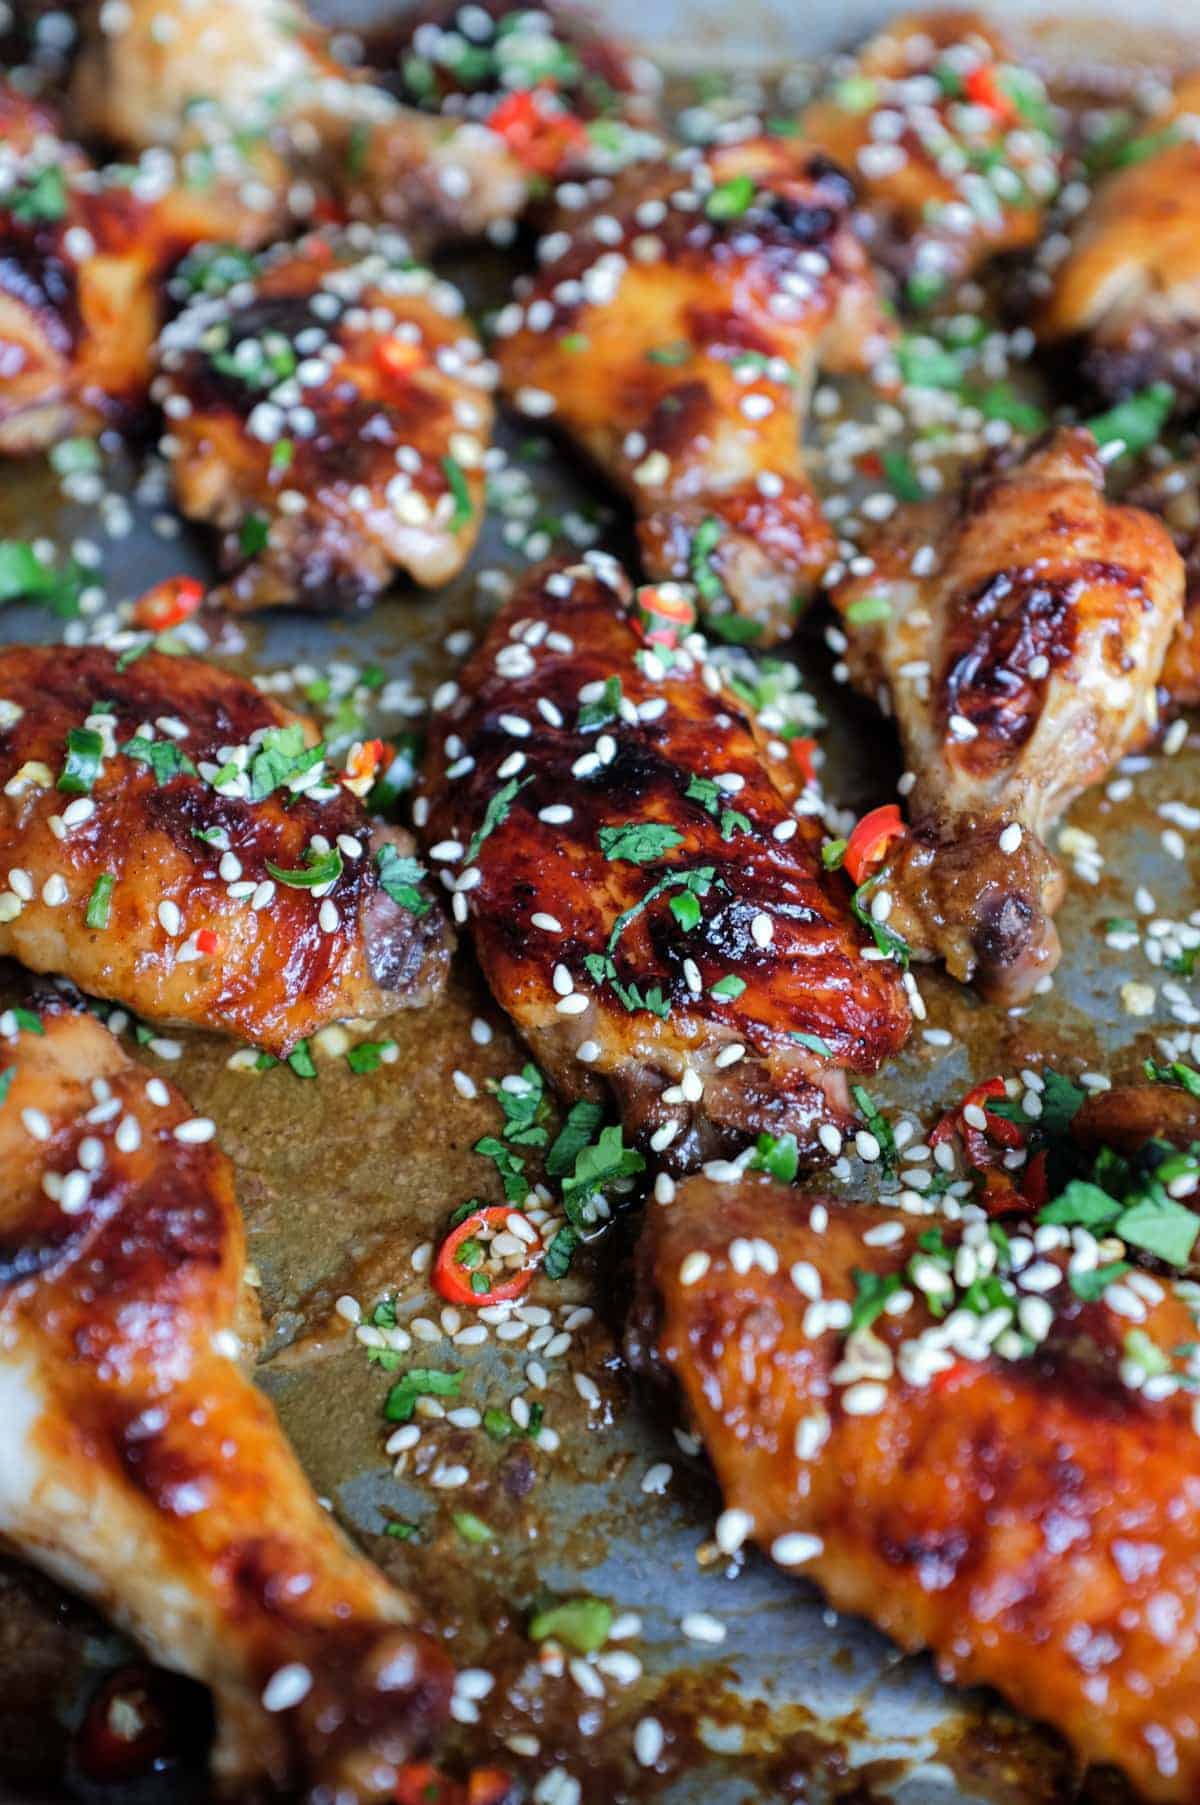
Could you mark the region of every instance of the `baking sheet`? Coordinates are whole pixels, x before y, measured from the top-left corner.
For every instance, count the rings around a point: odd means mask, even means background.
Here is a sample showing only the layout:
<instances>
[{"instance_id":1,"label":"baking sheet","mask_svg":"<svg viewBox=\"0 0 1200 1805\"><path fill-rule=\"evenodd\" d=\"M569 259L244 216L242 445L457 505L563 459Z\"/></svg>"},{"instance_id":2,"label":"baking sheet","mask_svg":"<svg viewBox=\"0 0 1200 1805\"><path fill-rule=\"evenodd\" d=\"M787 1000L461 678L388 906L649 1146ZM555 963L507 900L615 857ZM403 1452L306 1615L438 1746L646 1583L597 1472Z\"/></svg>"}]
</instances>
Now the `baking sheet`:
<instances>
[{"instance_id":1,"label":"baking sheet","mask_svg":"<svg viewBox=\"0 0 1200 1805\"><path fill-rule=\"evenodd\" d=\"M413 1590L460 1664L488 1666L499 1678L478 1722L455 1732L472 1757L496 1756L535 1787L559 1765L580 1781L583 1800L723 1805L737 1801L1117 1801L1121 1783L1096 1775L1081 1786L1068 1753L1048 1734L1016 1722L990 1697L943 1693L924 1660L903 1660L875 1633L826 1611L812 1590L754 1556L714 1560L709 1540L718 1502L702 1463L679 1448L668 1409L630 1384L618 1354L634 1211L562 1285L534 1293L561 1320L582 1306L596 1312L531 1381L527 1349L419 1344L411 1360L463 1369L462 1403L503 1407L516 1394L540 1403L561 1445L547 1452L520 1438L498 1447L479 1430L435 1426L403 1479L383 1452L387 1375L371 1365L332 1307L339 1294L398 1293L398 1318L438 1320L440 1308L411 1259L468 1196L500 1200L493 1168L470 1149L501 1120L485 1082L520 1070L524 1056L462 952L447 996L435 1009L388 1022L398 1060L362 1077L318 1049L316 1082L287 1070L231 1071L229 1042L179 1033L179 1058L140 1053L182 1085L196 1110L213 1115L235 1164L270 1333L261 1374L318 1490L398 1583ZM1095 883L1074 876L1059 922L1066 953L1051 993L1009 1016L925 971L926 1028L952 1030L950 1049L921 1033L870 1088L889 1116L929 1116L976 1078L1043 1062L1121 1075L1200 1015L1200 987L1181 976L1170 993L1140 947L1120 956L1104 947L1104 922L1138 915L1136 884L1153 892L1152 918L1186 920L1198 900L1189 838L1181 859L1163 845L1164 807L1197 795L1200 745L1194 734L1173 758L1134 762L1127 790L1093 792L1071 813L1070 827L1099 841ZM494 512L468 578L433 597L399 593L355 621L287 617L235 625L212 653L254 671L378 664L388 676L383 730L420 724L406 708L453 671L495 597L474 573L517 569L599 505L611 509L602 543L625 549L621 515L553 442L509 424L500 433L514 464L496 480L526 497L525 526ZM57 1799L61 1748L95 1676L129 1653L91 1613L12 1565L0 1573L0 1799ZM155 532L163 501L149 486L126 537L101 538L94 504L65 503L42 465L11 465L0 482L0 535L95 539L110 599L124 598L181 569L209 575L206 541L185 527L175 540ZM641 1678L528 1675L527 1613L546 1594L596 1593L641 1624L621 1645L645 1663ZM814 622L795 653L826 716L826 787L839 803L855 808L890 793L892 747L876 717L831 683L831 657ZM493 255L450 262L477 310L499 302L514 265ZM35 609L8 609L0 619L2 639L55 638L56 625ZM647 1714L663 1723L666 1748L654 1771L633 1759L633 1727ZM727 1630L719 1647L688 1642L679 1625L690 1612L715 1614ZM1154 985L1152 1013L1131 1017L1119 998L1123 982ZM471 1479L453 1492L430 1485L432 1464L466 1464ZM467 1510L489 1524L492 1542L466 1544L452 1519ZM118 496L137 488L120 456L105 461L105 484ZM859 1196L876 1190L879 1172L854 1163L844 1183ZM418 1539L400 1542L382 1533L389 1519L417 1523ZM590 1410L574 1385L577 1372L596 1382L600 1403ZM537 1754L513 1755L512 1736L538 1739ZM0 989L17 995L21 975L7 972ZM486 1046L471 1031L480 1020L492 1031Z\"/></svg>"}]
</instances>

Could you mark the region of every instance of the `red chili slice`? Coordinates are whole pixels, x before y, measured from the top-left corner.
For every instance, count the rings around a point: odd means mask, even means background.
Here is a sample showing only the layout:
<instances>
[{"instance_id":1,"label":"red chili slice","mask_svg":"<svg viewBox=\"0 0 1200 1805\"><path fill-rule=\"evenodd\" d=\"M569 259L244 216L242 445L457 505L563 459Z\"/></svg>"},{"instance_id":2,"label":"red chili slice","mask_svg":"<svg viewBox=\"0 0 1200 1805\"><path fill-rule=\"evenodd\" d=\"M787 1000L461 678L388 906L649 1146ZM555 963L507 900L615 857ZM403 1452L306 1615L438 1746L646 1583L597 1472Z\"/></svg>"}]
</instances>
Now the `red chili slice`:
<instances>
[{"instance_id":1,"label":"red chili slice","mask_svg":"<svg viewBox=\"0 0 1200 1805\"><path fill-rule=\"evenodd\" d=\"M204 599L204 585L189 576L179 575L159 582L144 593L134 605L132 619L137 626L156 632L163 631L187 619L199 609Z\"/></svg>"},{"instance_id":2,"label":"red chili slice","mask_svg":"<svg viewBox=\"0 0 1200 1805\"><path fill-rule=\"evenodd\" d=\"M790 755L799 768L805 783L816 783L816 770L814 760L814 754L819 743L815 738L805 737L792 739L789 745Z\"/></svg>"},{"instance_id":3,"label":"red chili slice","mask_svg":"<svg viewBox=\"0 0 1200 1805\"><path fill-rule=\"evenodd\" d=\"M434 1285L441 1296L451 1303L478 1307L517 1298L529 1287L543 1251L540 1235L525 1244L524 1264L507 1276L497 1273L493 1279L488 1270L487 1244L498 1235L512 1232L508 1227L509 1218L520 1214L511 1206L487 1206L469 1215L448 1234L439 1249L434 1268ZM482 1274L488 1281L486 1289L476 1289L471 1280Z\"/></svg>"},{"instance_id":4,"label":"red chili slice","mask_svg":"<svg viewBox=\"0 0 1200 1805\"><path fill-rule=\"evenodd\" d=\"M570 150L587 144L587 132L574 116L556 109L547 90L532 89L515 91L498 104L487 121L491 129L501 136L517 160L535 174L552 176L560 167Z\"/></svg>"},{"instance_id":5,"label":"red chili slice","mask_svg":"<svg viewBox=\"0 0 1200 1805\"><path fill-rule=\"evenodd\" d=\"M843 865L855 886L861 884L882 861L891 842L906 837L907 829L896 804L887 804L872 810L857 823L848 839L843 859Z\"/></svg>"},{"instance_id":6,"label":"red chili slice","mask_svg":"<svg viewBox=\"0 0 1200 1805\"><path fill-rule=\"evenodd\" d=\"M964 80L964 93L971 102L988 110L1007 123L1014 123L1019 117L1018 111L1008 94L999 86L996 67L992 65L980 65L968 73Z\"/></svg>"}]
</instances>

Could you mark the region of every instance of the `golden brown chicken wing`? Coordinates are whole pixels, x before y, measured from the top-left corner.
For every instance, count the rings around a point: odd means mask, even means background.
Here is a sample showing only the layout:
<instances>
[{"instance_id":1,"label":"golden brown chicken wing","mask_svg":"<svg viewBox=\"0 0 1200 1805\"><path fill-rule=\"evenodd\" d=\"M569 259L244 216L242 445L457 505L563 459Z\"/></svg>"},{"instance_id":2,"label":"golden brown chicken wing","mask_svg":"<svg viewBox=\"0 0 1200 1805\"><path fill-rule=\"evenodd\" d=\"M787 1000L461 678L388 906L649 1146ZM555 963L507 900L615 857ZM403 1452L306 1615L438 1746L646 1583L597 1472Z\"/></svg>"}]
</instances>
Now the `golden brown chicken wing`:
<instances>
[{"instance_id":1,"label":"golden brown chicken wing","mask_svg":"<svg viewBox=\"0 0 1200 1805\"><path fill-rule=\"evenodd\" d=\"M82 129L131 152L166 147L243 186L251 204L264 189L304 219L319 204L400 226L424 246L443 238L474 236L495 220L511 218L525 201L525 175L498 135L472 123L459 126L399 106L385 91L342 67L331 54L325 33L294 0L133 0L121 6L90 5L71 99Z\"/></svg>"},{"instance_id":2,"label":"golden brown chicken wing","mask_svg":"<svg viewBox=\"0 0 1200 1805\"><path fill-rule=\"evenodd\" d=\"M406 835L372 825L353 791L368 786L361 749L345 772L332 771L312 728L242 680L199 661L147 651L137 657L59 646L5 648L0 658L0 950L36 971L63 973L85 990L155 1018L220 1029L280 1054L333 1019L373 1015L427 1001L443 984L451 943L441 914L423 891Z\"/></svg>"},{"instance_id":3,"label":"golden brown chicken wing","mask_svg":"<svg viewBox=\"0 0 1200 1805\"><path fill-rule=\"evenodd\" d=\"M444 582L462 567L478 535L484 508L483 460L492 425L491 371L454 288L413 264L405 241L391 232L353 226L345 234L318 233L219 279L222 260L192 265L200 292L163 334L155 393L168 420L166 447L181 511L221 530L221 562L230 575L219 597L239 611L290 602L324 609L367 605L400 568L426 586Z\"/></svg>"},{"instance_id":4,"label":"golden brown chicken wing","mask_svg":"<svg viewBox=\"0 0 1200 1805\"><path fill-rule=\"evenodd\" d=\"M456 913L471 923L476 951L490 985L564 1098L594 1094L600 1078L612 1088L629 1132L680 1169L761 1129L794 1136L805 1157L821 1157L821 1125L849 1122L847 1072L871 1072L902 1044L909 1027L908 1005L896 965L871 961L837 887L822 871L816 823L791 809L798 789L787 761L765 753L742 706L704 661L703 641L666 645L692 610L675 585L634 593L617 565L603 559L534 575L502 613L434 719L421 812L430 858L453 875Z\"/></svg>"},{"instance_id":5,"label":"golden brown chicken wing","mask_svg":"<svg viewBox=\"0 0 1200 1805\"><path fill-rule=\"evenodd\" d=\"M696 580L713 629L766 641L784 636L834 552L834 542L804 468L800 440L812 377L819 363L835 369L865 368L883 344L884 327L863 253L850 224L853 190L838 169L794 142L759 138L629 170L602 199L563 220L541 243L541 269L500 317L498 356L505 391L523 413L559 422L634 502L643 557L651 577Z\"/></svg>"},{"instance_id":6,"label":"golden brown chicken wing","mask_svg":"<svg viewBox=\"0 0 1200 1805\"><path fill-rule=\"evenodd\" d=\"M0 1016L0 1145L6 1181L0 1215L0 1534L24 1556L93 1600L141 1642L155 1659L212 1687L219 1721L213 1773L219 1791L244 1796L258 1782L314 1802L389 1797L395 1766L423 1744L446 1714L452 1675L444 1655L411 1627L412 1605L344 1542L308 1485L266 1401L250 1385L239 1364L257 1331L256 1310L243 1283L244 1239L228 1161L214 1143L212 1122L192 1115L180 1093L132 1062L98 1022L57 1005L21 1027Z\"/></svg>"},{"instance_id":7,"label":"golden brown chicken wing","mask_svg":"<svg viewBox=\"0 0 1200 1805\"><path fill-rule=\"evenodd\" d=\"M1183 615L1169 647L1161 674L1161 687L1166 701L1172 708L1190 708L1200 704L1200 463L1193 460L1169 464L1142 479L1129 490L1125 499L1160 516L1171 533L1185 565L1186 585Z\"/></svg>"},{"instance_id":8,"label":"golden brown chicken wing","mask_svg":"<svg viewBox=\"0 0 1200 1805\"><path fill-rule=\"evenodd\" d=\"M1039 237L1045 208L1059 188L1063 150L1043 85L1033 72L1019 64L998 25L971 11L949 10L907 14L893 21L862 50L853 69L804 112L803 134L844 166L856 181L875 226L871 246L880 259L908 278L910 296L919 302L999 253L1029 249Z\"/></svg>"},{"instance_id":9,"label":"golden brown chicken wing","mask_svg":"<svg viewBox=\"0 0 1200 1805\"><path fill-rule=\"evenodd\" d=\"M1122 1244L1077 1227L910 1224L893 1212L828 1201L752 1179L730 1188L693 1179L667 1208L651 1204L640 1251L643 1294L632 1332L634 1357L675 1381L716 1470L728 1512L718 1530L727 1547L750 1534L785 1568L815 1578L837 1609L866 1616L908 1650L931 1648L946 1679L996 1687L1020 1710L1055 1725L1087 1761L1119 1765L1145 1798L1182 1804L1200 1795L1200 1731L1194 1707L1200 1664L1200 1440L1196 1418L1196 1309L1193 1294L1121 1264Z\"/></svg>"},{"instance_id":10,"label":"golden brown chicken wing","mask_svg":"<svg viewBox=\"0 0 1200 1805\"><path fill-rule=\"evenodd\" d=\"M939 955L954 975L1002 1002L1020 1002L1057 963L1060 947L1051 918L1062 898L1064 879L1044 844L1048 831L1074 798L1152 730L1156 721L1156 684L1183 605L1183 566L1164 528L1143 511L1107 504L1094 441L1086 431L1072 428L1038 442L1016 461L983 468L950 501L899 510L872 548L873 572L841 583L834 597L849 636L848 664L855 684L895 713L911 783L909 835L881 881L892 904L888 921L920 956Z\"/></svg>"},{"instance_id":11,"label":"golden brown chicken wing","mask_svg":"<svg viewBox=\"0 0 1200 1805\"><path fill-rule=\"evenodd\" d=\"M1078 341L1081 369L1093 386L1112 399L1122 397L1161 380L1173 385L1178 407L1192 409L1200 398L1200 73L1181 80L1171 104L1124 152L1121 166L1101 180L1089 207L1080 218L1070 251L1056 271L1050 297L1036 324L1043 342Z\"/></svg>"}]
</instances>

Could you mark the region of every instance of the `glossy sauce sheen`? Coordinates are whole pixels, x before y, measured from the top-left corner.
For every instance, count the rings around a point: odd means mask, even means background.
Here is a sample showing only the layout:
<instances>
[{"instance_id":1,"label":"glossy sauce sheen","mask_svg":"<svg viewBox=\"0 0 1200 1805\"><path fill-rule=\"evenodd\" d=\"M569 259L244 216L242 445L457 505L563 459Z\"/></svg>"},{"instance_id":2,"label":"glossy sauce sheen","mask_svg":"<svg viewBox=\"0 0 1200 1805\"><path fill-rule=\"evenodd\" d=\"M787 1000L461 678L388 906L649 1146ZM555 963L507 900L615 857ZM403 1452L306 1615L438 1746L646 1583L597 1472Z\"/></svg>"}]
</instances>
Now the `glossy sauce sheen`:
<instances>
[{"instance_id":1,"label":"glossy sauce sheen","mask_svg":"<svg viewBox=\"0 0 1200 1805\"><path fill-rule=\"evenodd\" d=\"M616 1092L626 1124L641 1141L670 1121L680 1124L666 1159L685 1167L735 1136L766 1129L794 1133L806 1155L820 1154L816 1133L823 1120L849 1121L845 1072L871 1072L904 1042L911 1022L899 971L890 961L867 961L841 879L822 873L816 820L790 813L799 788L785 761L768 757L733 694L707 686L695 665L652 682L637 667L640 639L630 618L631 591L620 569L610 562L530 577L462 673L460 695L435 718L425 775L430 808L425 844L468 843L504 780L499 772L517 752L523 758L508 817L488 834L472 863L482 875L466 895L476 952L487 979L563 1095L583 1095L601 1075ZM670 910L675 888L654 899L623 929L613 955L619 982L643 992L659 986L669 1008L664 1020L644 1008L627 1009L608 982L596 984L584 958L604 953L617 919L666 877L711 868L699 925L685 932ZM680 845L642 865L603 856L599 830L631 822L665 824L684 837ZM619 678L623 710L649 705L655 717L579 732L580 690ZM741 778L713 812L685 794L692 779ZM688 1065L704 1076L703 1100L688 1105L662 1098ZM563 1014L551 980L560 965L588 1000L586 1012ZM616 743L613 760L588 777L572 771L607 733ZM714 999L710 988L731 975L745 986L735 1000ZM750 823L722 838L721 817L726 806ZM819 1036L829 1050L826 1058L795 1041L797 1031ZM769 944L756 943L753 923L762 914L773 926ZM543 821L540 810L569 805L569 822ZM595 1059L580 1064L575 1050L589 1039L599 1044ZM518 738L502 724L509 716L529 723L529 734ZM716 1057L739 1044L746 1057L718 1067ZM795 836L780 842L772 830L794 819ZM447 777L460 757L475 761L467 774ZM561 932L537 925L534 915L559 921ZM549 704L563 725L545 719L538 702ZM698 992L688 983L688 961L700 978Z\"/></svg>"},{"instance_id":2,"label":"glossy sauce sheen","mask_svg":"<svg viewBox=\"0 0 1200 1805\"><path fill-rule=\"evenodd\" d=\"M406 851L405 835L372 827L360 803L341 784L326 802L279 788L258 803L223 796L199 776L179 773L160 785L150 765L119 752L105 760L90 795L95 811L59 839L49 824L77 799L54 786L64 767L69 729L80 728L97 703L112 702L117 746L166 717L187 729L180 739L156 728L157 740L177 745L196 767L259 732L297 721L247 682L198 661L147 652L122 670L112 652L59 647L8 647L0 656L0 694L22 713L0 736L0 873L27 872L34 894L0 929L0 948L36 970L65 973L86 990L151 1017L221 1029L280 1055L331 1020L381 1013L425 1000L442 988L450 940L436 904L417 917L391 900L381 887L374 851L387 841ZM218 869L223 853L197 836L213 828L224 830L245 884L268 880L267 859L286 872L302 870L313 835L353 837L362 847L361 857L347 855L328 895L340 918L334 932L323 931L312 891L276 882L269 905L254 909L248 897L232 898ZM108 926L87 928L85 915L97 878L114 876ZM205 930L216 936L216 950L185 960L180 953ZM47 903L45 884L57 874L66 883L66 900ZM179 932L169 934L158 914L164 903L179 909Z\"/></svg>"},{"instance_id":3,"label":"glossy sauce sheen","mask_svg":"<svg viewBox=\"0 0 1200 1805\"><path fill-rule=\"evenodd\" d=\"M244 1236L228 1161L212 1140L188 1139L189 1108L181 1095L132 1062L94 1019L58 1007L0 1046L0 1069L10 1085L0 1120L0 1150L8 1177L0 1212L0 1380L6 1401L0 1460L16 1483L0 1482L0 1526L31 1559L85 1591L173 1666L212 1686L219 1720L213 1772L220 1792L263 1779L306 1798L377 1797L387 1790L387 1766L422 1746L446 1712L452 1671L438 1648L408 1628L412 1605L344 1542L312 1492L268 1405L239 1368L239 1348L257 1337L257 1310L243 1284ZM95 1147L85 1199L65 1210L44 1188L79 1172L85 1140ZM302 1696L273 1709L269 1683L285 1668L308 1676ZM27 1125L40 1115L41 1139Z\"/></svg>"},{"instance_id":4,"label":"glossy sauce sheen","mask_svg":"<svg viewBox=\"0 0 1200 1805\"><path fill-rule=\"evenodd\" d=\"M1118 1377L1128 1321L1103 1305L1066 1294L1049 1336L1032 1359L963 1363L921 1389L892 1377L876 1414L850 1414L834 1375L844 1347L840 1333L804 1331L810 1301L789 1275L798 1260L818 1272L826 1299L853 1299L857 1273L901 1273L916 1248L919 1222L887 1249L864 1246L863 1232L898 1219L888 1211L827 1200L827 1226L813 1219L819 1199L754 1179L732 1188L694 1179L667 1208L651 1205L640 1252L642 1290L632 1332L634 1359L677 1383L718 1475L726 1505L750 1513L755 1538L768 1548L789 1532L815 1535L824 1546L802 1565L838 1609L866 1616L906 1649L930 1648L945 1678L996 1687L1020 1710L1063 1731L1085 1761L1119 1763L1146 1799L1178 1801L1200 1797L1200 1729L1194 1708L1200 1669L1200 1444L1185 1391L1151 1404ZM1195 1340L1194 1316L1175 1297L1148 1308L1143 1332L1164 1349ZM728 1252L737 1238L766 1237L778 1257L778 1271L734 1271ZM919 1300L903 1317L877 1319L875 1334L891 1347L929 1320ZM804 1420L824 1412L827 1434L816 1456L800 1458L795 1440ZM685 1257L710 1257L700 1278L680 1278Z\"/></svg>"}]
</instances>

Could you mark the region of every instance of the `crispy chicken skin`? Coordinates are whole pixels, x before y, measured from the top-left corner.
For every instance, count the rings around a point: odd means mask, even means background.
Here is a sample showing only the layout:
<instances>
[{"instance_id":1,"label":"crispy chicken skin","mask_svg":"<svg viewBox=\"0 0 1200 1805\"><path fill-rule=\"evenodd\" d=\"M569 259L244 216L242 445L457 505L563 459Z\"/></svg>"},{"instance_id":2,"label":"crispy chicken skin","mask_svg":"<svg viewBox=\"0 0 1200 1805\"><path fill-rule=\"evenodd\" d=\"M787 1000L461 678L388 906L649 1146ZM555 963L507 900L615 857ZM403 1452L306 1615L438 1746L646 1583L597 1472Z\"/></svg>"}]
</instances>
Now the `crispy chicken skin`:
<instances>
[{"instance_id":1,"label":"crispy chicken skin","mask_svg":"<svg viewBox=\"0 0 1200 1805\"><path fill-rule=\"evenodd\" d=\"M515 214L526 197L523 171L497 135L475 124L456 125L399 106L384 90L348 71L331 55L324 31L292 0L135 0L120 8L89 6L71 100L81 129L131 152L165 146L179 153L199 152L253 196L261 189L275 192L288 206L312 209L314 188L336 208L401 227L424 246L448 238L470 237Z\"/></svg>"},{"instance_id":2,"label":"crispy chicken skin","mask_svg":"<svg viewBox=\"0 0 1200 1805\"><path fill-rule=\"evenodd\" d=\"M412 849L404 833L374 826L343 780L324 763L312 728L241 679L200 661L148 651L125 668L113 653L97 648L10 646L0 653L0 950L39 972L63 973L86 991L149 1017L222 1030L280 1055L328 1022L423 1004L442 988L451 939L439 911L416 889L401 890L409 907L392 899L382 881ZM308 865L319 857L330 879L314 889ZM295 881L273 877L268 861Z\"/></svg>"},{"instance_id":3,"label":"crispy chicken skin","mask_svg":"<svg viewBox=\"0 0 1200 1805\"><path fill-rule=\"evenodd\" d=\"M435 715L427 756L424 831L431 858L455 873L458 911L469 919L483 973L561 1095L573 1099L611 1086L629 1133L679 1170L762 1129L794 1134L805 1157L819 1157L821 1123L850 1121L846 1072L871 1073L905 1041L911 1019L896 965L869 961L837 885L823 873L814 818L791 812L798 788L786 759L767 753L740 704L696 653L677 650L666 674L637 634L636 611L656 592L633 593L619 566L595 558L587 565L533 575L503 612L461 674L456 697ZM819 1037L820 1053L795 1036Z\"/></svg>"},{"instance_id":4,"label":"crispy chicken skin","mask_svg":"<svg viewBox=\"0 0 1200 1805\"><path fill-rule=\"evenodd\" d=\"M258 1317L243 1281L245 1246L229 1163L179 1093L127 1058L117 1042L93 1018L57 1007L42 1015L40 1032L8 1028L1 1043L0 1153L6 1177L0 1226L0 1534L25 1557L96 1602L162 1662L211 1686L218 1713L213 1779L223 1794L263 1783L315 1802L388 1797L394 1766L423 1744L446 1714L452 1673L441 1651L411 1628L412 1605L344 1541L312 1492L266 1400L253 1388L238 1363Z\"/></svg>"},{"instance_id":5,"label":"crispy chicken skin","mask_svg":"<svg viewBox=\"0 0 1200 1805\"><path fill-rule=\"evenodd\" d=\"M715 1468L727 1509L748 1513L754 1538L782 1564L814 1578L837 1609L866 1616L907 1650L932 1649L944 1678L995 1687L1019 1709L1060 1729L1086 1761L1119 1765L1147 1800L1190 1802L1200 1796L1200 1731L1194 1708L1200 1660L1200 1447L1188 1388L1153 1397L1126 1380L1130 1318L1105 1298L1085 1303L1063 1279L1072 1247L1033 1241L1009 1224L1026 1263L1009 1288L1037 1342L1034 1353L988 1353L981 1318L962 1306L935 1322L911 1273L923 1227L889 1211L829 1201L749 1178L734 1188L692 1179L668 1207L651 1205L639 1252L641 1289L630 1338L635 1361L675 1381ZM1157 1304L1133 1299L1140 1333L1172 1367L1195 1338L1195 1318L1178 1293L1156 1284ZM898 1277L912 1304L846 1337L849 1306L868 1280ZM963 1235L993 1248L986 1225L943 1225L947 1270ZM885 1249L864 1244L865 1231L903 1223L903 1236Z\"/></svg>"},{"instance_id":6,"label":"crispy chicken skin","mask_svg":"<svg viewBox=\"0 0 1200 1805\"><path fill-rule=\"evenodd\" d=\"M1162 526L1140 510L1107 504L1094 441L1083 429L1063 430L1037 443L1015 462L984 467L947 502L900 509L871 548L874 571L841 583L833 596L848 632L851 680L896 715L907 769L914 778L908 807L912 831L887 875L894 906L890 921L920 956L939 956L960 981L974 981L986 996L1011 1005L1025 999L1061 952L1052 919L1064 890L1062 874L1045 847L1047 833L1075 797L1148 735L1156 724L1156 683L1181 614L1183 563ZM889 602L888 617L855 624L856 605L869 596Z\"/></svg>"},{"instance_id":7,"label":"crispy chicken skin","mask_svg":"<svg viewBox=\"0 0 1200 1805\"><path fill-rule=\"evenodd\" d=\"M742 636L776 640L791 631L796 611L834 555L834 541L804 467L800 441L814 370L866 368L886 340L877 294L851 223L853 188L839 170L794 141L758 138L628 170L599 201L567 215L541 243L541 267L498 318L502 386L520 411L559 423L634 503L643 560L651 578L698 578L713 623L735 611Z\"/></svg>"},{"instance_id":8,"label":"crispy chicken skin","mask_svg":"<svg viewBox=\"0 0 1200 1805\"><path fill-rule=\"evenodd\" d=\"M400 568L424 586L440 584L460 571L477 537L484 510L483 460L492 425L491 371L455 288L413 264L403 238L357 225L343 234L319 233L271 253L222 284L219 258L193 277L201 292L163 332L155 394L168 418L166 450L181 511L221 530L221 562L230 574L217 599L242 612L285 602L324 609L367 605Z\"/></svg>"},{"instance_id":9,"label":"crispy chicken skin","mask_svg":"<svg viewBox=\"0 0 1200 1805\"><path fill-rule=\"evenodd\" d=\"M861 51L853 67L804 113L801 127L808 141L822 147L853 175L874 225L871 247L881 261L906 276L934 282L966 276L997 253L1028 250L1040 235L1045 207L1060 185L1061 151L1040 81L1017 63L998 25L975 12L950 10L910 13L894 20Z\"/></svg>"},{"instance_id":10,"label":"crispy chicken skin","mask_svg":"<svg viewBox=\"0 0 1200 1805\"><path fill-rule=\"evenodd\" d=\"M1182 1088L1163 1083L1139 1085L1121 1085L1089 1096L1071 1121L1071 1134L1085 1148L1096 1151L1107 1146L1123 1156L1134 1156L1154 1140L1185 1149L1200 1141L1200 1100Z\"/></svg>"},{"instance_id":11,"label":"crispy chicken skin","mask_svg":"<svg viewBox=\"0 0 1200 1805\"><path fill-rule=\"evenodd\" d=\"M1200 73L1181 80L1171 105L1145 128L1144 143L1161 147L1103 178L1076 228L1071 250L1057 269L1051 294L1035 325L1043 342L1076 341L1083 352L1077 366L1096 389L1113 400L1164 379L1174 387L1178 406L1191 410L1200 399Z\"/></svg>"}]
</instances>

